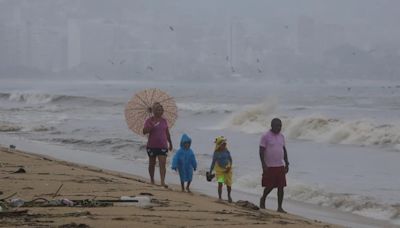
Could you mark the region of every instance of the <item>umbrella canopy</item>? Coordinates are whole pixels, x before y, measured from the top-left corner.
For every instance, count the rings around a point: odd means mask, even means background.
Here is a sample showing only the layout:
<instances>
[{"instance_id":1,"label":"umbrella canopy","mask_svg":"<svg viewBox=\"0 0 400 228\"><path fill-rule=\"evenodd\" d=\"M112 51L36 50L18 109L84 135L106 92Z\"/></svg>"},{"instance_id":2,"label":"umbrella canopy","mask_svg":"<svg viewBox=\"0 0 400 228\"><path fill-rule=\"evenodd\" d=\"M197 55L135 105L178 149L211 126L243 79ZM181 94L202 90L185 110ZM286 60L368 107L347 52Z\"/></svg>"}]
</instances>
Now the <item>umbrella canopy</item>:
<instances>
[{"instance_id":1,"label":"umbrella canopy","mask_svg":"<svg viewBox=\"0 0 400 228\"><path fill-rule=\"evenodd\" d=\"M152 116L152 108L153 104L157 102L161 104L164 109L163 118L165 118L170 128L174 125L177 117L177 108L176 103L173 97L164 92L159 89L152 88L143 90L135 94L125 107L125 116L128 127L135 133L143 136L143 132L142 132L144 125L146 119Z\"/></svg>"}]
</instances>

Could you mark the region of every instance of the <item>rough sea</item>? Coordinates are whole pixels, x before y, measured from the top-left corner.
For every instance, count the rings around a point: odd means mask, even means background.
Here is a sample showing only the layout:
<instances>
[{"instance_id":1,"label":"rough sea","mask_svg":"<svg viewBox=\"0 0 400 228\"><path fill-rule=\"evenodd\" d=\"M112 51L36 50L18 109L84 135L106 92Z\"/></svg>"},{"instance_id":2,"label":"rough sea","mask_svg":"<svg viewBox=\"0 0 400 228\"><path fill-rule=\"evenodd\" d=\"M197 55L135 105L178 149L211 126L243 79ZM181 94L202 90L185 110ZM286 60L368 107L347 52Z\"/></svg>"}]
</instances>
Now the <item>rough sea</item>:
<instances>
[{"instance_id":1,"label":"rough sea","mask_svg":"<svg viewBox=\"0 0 400 228\"><path fill-rule=\"evenodd\" d=\"M334 81L314 82L272 81L263 83L248 81L219 81L211 83L181 82L105 81L68 81L6 80L0 79L0 144L7 145L13 143L19 148L23 145L41 145L31 152L50 151L53 146L61 150L59 157L65 159L66 153L76 161L89 164L98 158L96 165L112 169L117 167L106 167L100 161L105 158L141 169L142 173L132 173L146 177L147 155L145 151L146 138L135 135L127 128L124 117L124 107L133 94L145 88L160 88L175 97L178 108L178 120L171 130L174 149L178 149L181 133L187 133L193 140L192 146L199 164L194 180L194 190L216 195L216 186L205 181L205 172L209 169L213 151L213 141L216 136L223 135L228 139L228 148L233 156L234 176L234 199L247 197L256 203L262 191L261 182L261 167L258 151L260 136L269 129L271 118L277 117L282 119L291 169L287 177L288 186L285 190L285 197L288 201L288 211L297 214L330 222L340 222L345 225L364 227L361 223L352 223L353 218L366 218L377 223L365 222L371 227L400 225L400 82L378 81ZM315 211L326 210L328 214L351 214L355 216L348 219L343 217L331 218L313 213L302 212L295 205L307 205ZM168 168L167 183L178 183L178 176ZM272 192L266 208L275 209L276 192ZM24 146L27 151L35 147ZM156 181L160 177L156 171Z\"/></svg>"}]
</instances>

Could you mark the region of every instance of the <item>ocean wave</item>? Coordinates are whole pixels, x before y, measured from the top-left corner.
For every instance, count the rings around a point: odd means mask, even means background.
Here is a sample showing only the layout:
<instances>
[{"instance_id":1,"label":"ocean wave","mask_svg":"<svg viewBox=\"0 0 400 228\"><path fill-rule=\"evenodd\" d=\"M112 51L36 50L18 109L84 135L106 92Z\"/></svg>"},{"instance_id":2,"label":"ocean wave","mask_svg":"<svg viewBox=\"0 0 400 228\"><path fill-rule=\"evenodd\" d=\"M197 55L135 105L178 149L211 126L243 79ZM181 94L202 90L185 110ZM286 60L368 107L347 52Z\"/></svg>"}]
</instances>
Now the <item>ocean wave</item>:
<instances>
[{"instance_id":1,"label":"ocean wave","mask_svg":"<svg viewBox=\"0 0 400 228\"><path fill-rule=\"evenodd\" d=\"M275 113L276 106L274 102L245 107L246 109L233 113L228 119L221 124L220 128L230 128L247 133L260 133L264 132L269 128L271 119L277 116L282 116L283 126L283 132L288 138L295 139L309 140L326 143L339 144L372 145L396 145L400 144L400 125L392 124L377 124L372 120L367 119L361 120L344 120L326 117L318 114L299 117L291 117L279 115Z\"/></svg>"},{"instance_id":2,"label":"ocean wave","mask_svg":"<svg viewBox=\"0 0 400 228\"><path fill-rule=\"evenodd\" d=\"M392 124L376 124L367 119L365 120L347 121L325 117L311 116L307 117L287 119L286 123L287 125L285 132L289 138L294 138L319 141L337 144L375 145L393 145L400 144L400 126Z\"/></svg>"},{"instance_id":3,"label":"ocean wave","mask_svg":"<svg viewBox=\"0 0 400 228\"><path fill-rule=\"evenodd\" d=\"M17 132L23 129L21 128L23 127L14 124L12 123L4 122L0 122L0 132Z\"/></svg>"},{"instance_id":4,"label":"ocean wave","mask_svg":"<svg viewBox=\"0 0 400 228\"><path fill-rule=\"evenodd\" d=\"M71 144L88 145L103 146L108 145L112 145L121 147L123 145L135 145L142 142L132 140L116 138L109 138L97 140L80 139L72 138L54 138L50 141L66 144Z\"/></svg>"},{"instance_id":5,"label":"ocean wave","mask_svg":"<svg viewBox=\"0 0 400 228\"><path fill-rule=\"evenodd\" d=\"M55 131L56 129L57 128L50 126L52 127L41 125L37 125L39 126L34 126L30 129L33 131L38 132Z\"/></svg>"},{"instance_id":6,"label":"ocean wave","mask_svg":"<svg viewBox=\"0 0 400 228\"><path fill-rule=\"evenodd\" d=\"M32 105L45 104L63 104L70 103L68 104L89 105L97 106L102 105L106 106L113 105L121 105L122 103L90 97L81 96L61 95L54 94L38 93L13 92L11 93L0 93L0 99L4 99L15 102L21 102Z\"/></svg>"},{"instance_id":7,"label":"ocean wave","mask_svg":"<svg viewBox=\"0 0 400 228\"><path fill-rule=\"evenodd\" d=\"M349 212L366 217L383 220L395 220L400 218L400 208L395 205L390 205L382 202L378 202L375 198L363 196L353 194L337 193L330 193L320 188L313 188L309 186L303 185L297 185L292 187L288 187L285 192L288 198L294 199L300 201L338 209L344 211Z\"/></svg>"},{"instance_id":8,"label":"ocean wave","mask_svg":"<svg viewBox=\"0 0 400 228\"><path fill-rule=\"evenodd\" d=\"M104 153L109 154L117 158L130 158L133 160L147 156L146 152L146 146L144 142L139 140L138 141L129 139L113 138L108 138L95 140L76 138L53 138L49 140L55 143L59 143L69 145L78 149L88 150L88 151Z\"/></svg>"},{"instance_id":9,"label":"ocean wave","mask_svg":"<svg viewBox=\"0 0 400 228\"><path fill-rule=\"evenodd\" d=\"M193 102L189 103L177 103L177 106L179 110L186 111L194 112L196 114L203 114L224 113L231 113L238 108L238 106L233 104L219 104L213 103L215 104L209 103L206 104L202 103L196 103Z\"/></svg>"},{"instance_id":10,"label":"ocean wave","mask_svg":"<svg viewBox=\"0 0 400 228\"><path fill-rule=\"evenodd\" d=\"M251 134L264 132L267 127L269 122L276 110L277 105L276 101L268 101L257 105L247 105L238 109L234 112L227 118L219 124L212 127L215 130L219 130L229 128Z\"/></svg>"},{"instance_id":11,"label":"ocean wave","mask_svg":"<svg viewBox=\"0 0 400 228\"><path fill-rule=\"evenodd\" d=\"M39 125L32 124L31 126L24 126L18 125L14 123L6 122L0 122L0 132L41 132L52 131L56 130L56 128L52 126L47 126L39 124Z\"/></svg>"}]
</instances>

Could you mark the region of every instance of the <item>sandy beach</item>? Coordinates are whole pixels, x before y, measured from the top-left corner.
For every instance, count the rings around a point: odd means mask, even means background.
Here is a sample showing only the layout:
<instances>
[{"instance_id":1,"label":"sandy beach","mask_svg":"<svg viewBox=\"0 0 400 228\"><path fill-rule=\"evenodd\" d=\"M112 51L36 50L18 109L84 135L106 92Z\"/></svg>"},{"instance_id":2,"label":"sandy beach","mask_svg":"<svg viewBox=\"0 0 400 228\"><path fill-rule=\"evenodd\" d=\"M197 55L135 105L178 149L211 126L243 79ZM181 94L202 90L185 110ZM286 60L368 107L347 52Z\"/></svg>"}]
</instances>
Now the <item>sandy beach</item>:
<instances>
[{"instance_id":1,"label":"sandy beach","mask_svg":"<svg viewBox=\"0 0 400 228\"><path fill-rule=\"evenodd\" d=\"M0 227L26 226L41 227L214 227L226 225L240 227L337 227L332 225L305 219L294 215L277 213L273 211L252 209L237 203L230 204L224 201L220 202L215 198L210 197L197 193L182 193L179 186L170 185L168 189L155 185L151 185L143 178L57 160L49 157L35 155L17 150L11 151L3 146L0 150L0 174L2 207ZM49 206L50 202L59 202L64 198L75 202L88 199L93 204L69 206L65 205ZM150 199L150 204L118 202L122 196L137 196L137 199ZM12 200L18 198L26 202L23 206L16 208L5 208ZM92 202L105 202L109 205L97 205Z\"/></svg>"},{"instance_id":2,"label":"sandy beach","mask_svg":"<svg viewBox=\"0 0 400 228\"><path fill-rule=\"evenodd\" d=\"M311 227L338 226L356 228L400 228L400 46L399 14L400 0L324 1L309 0L291 1L260 0L256 1L224 0L217 1L147 0L0 0L0 151L0 227L186 227L227 225L238 227ZM215 161L216 139L221 136L226 139L230 171L223 181L232 187L217 188L220 175L207 182L207 173ZM180 154L181 140L185 134L192 139L190 147L193 153L185 153L179 164L197 164L190 171L192 193L181 192L180 174L173 169L175 155ZM287 166L283 202L281 189L275 188L268 194L265 209L259 210L260 198L265 193L265 162L268 167ZM275 118L281 120L279 134L269 134ZM164 172L164 158L155 168L152 154L166 155ZM279 142L265 143L266 133ZM260 156L260 146L267 148ZM151 150L168 147L168 151ZM221 158L228 157L224 149Z\"/></svg>"}]
</instances>

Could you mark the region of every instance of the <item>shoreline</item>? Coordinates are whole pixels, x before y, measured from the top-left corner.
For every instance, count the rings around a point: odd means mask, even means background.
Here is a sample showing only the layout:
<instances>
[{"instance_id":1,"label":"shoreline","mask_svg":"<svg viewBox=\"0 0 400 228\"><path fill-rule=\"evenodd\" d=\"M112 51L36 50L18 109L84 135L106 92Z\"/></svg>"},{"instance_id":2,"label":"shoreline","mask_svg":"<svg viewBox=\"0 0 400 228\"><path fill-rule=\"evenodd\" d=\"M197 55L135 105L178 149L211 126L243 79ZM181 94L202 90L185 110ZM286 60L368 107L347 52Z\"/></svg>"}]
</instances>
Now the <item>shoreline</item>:
<instances>
[{"instance_id":1,"label":"shoreline","mask_svg":"<svg viewBox=\"0 0 400 228\"><path fill-rule=\"evenodd\" d=\"M88 227L116 227L120 226L163 227L169 227L181 225L190 226L203 226L214 227L224 225L254 227L340 227L335 225L314 221L289 214L283 214L268 210L255 210L234 204L219 201L215 198L199 193L182 193L179 186L172 185L167 189L149 183L143 178L136 176L56 159L50 156L39 155L18 150L10 151L6 148L0 147L1 163L0 170L1 174L2 198L17 193L11 198L20 198L27 201L36 198L60 199L67 198L78 200L83 200L88 198L117 199L122 196L130 196L144 194L151 195L151 206L146 208L116 203L110 207L21 207L16 210L28 210L26 214L12 217L2 216L2 222L0 226L18 226L22 225L35 226L48 225L52 227L75 224L84 224ZM24 167L27 173L13 173L19 167Z\"/></svg>"},{"instance_id":2,"label":"shoreline","mask_svg":"<svg viewBox=\"0 0 400 228\"><path fill-rule=\"evenodd\" d=\"M111 172L121 173L124 175L135 176L141 179L146 179L147 175L147 166L144 164L118 159L108 155L91 152L72 150L61 146L27 140L19 137L6 136L1 143L7 145L11 144L18 145L18 149L28 151L35 156L42 156L54 158L53 160L59 160L69 162L73 164L78 164L85 167L95 167L96 170L112 170ZM288 199L284 202L284 207L291 213L309 220L320 221L331 224L335 224L347 227L365 227L369 228L378 227L399 227L386 221L372 219L346 212L342 212L331 208L324 208L317 205L309 204L303 202L299 202ZM192 184L192 191L216 199L215 186L208 182L202 181L194 181ZM245 199L255 204L258 204L259 196L249 193L243 192L234 188L232 193L235 201L240 198ZM168 183L171 187L174 183L180 189L177 176L173 177L169 174ZM276 199L272 197L267 200L267 207L273 210L276 204Z\"/></svg>"}]
</instances>

